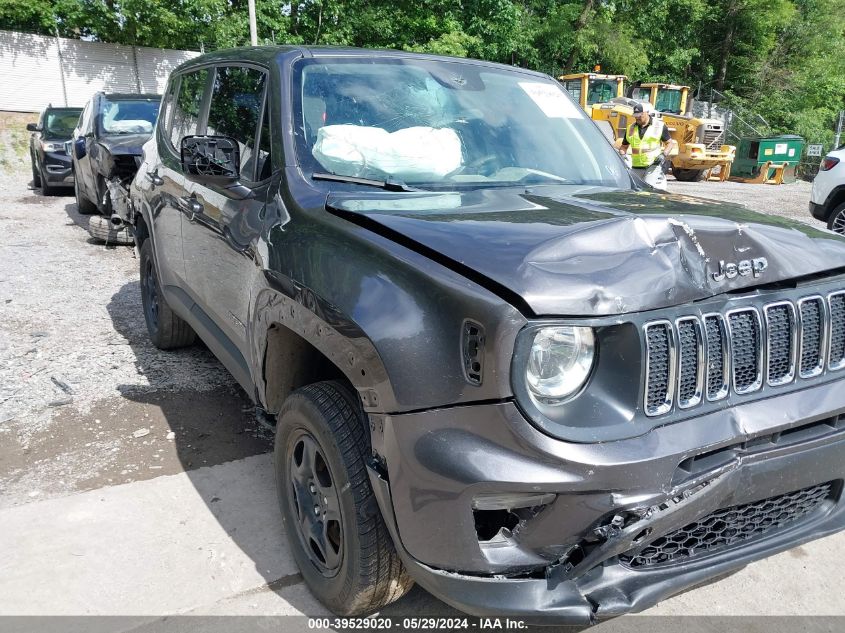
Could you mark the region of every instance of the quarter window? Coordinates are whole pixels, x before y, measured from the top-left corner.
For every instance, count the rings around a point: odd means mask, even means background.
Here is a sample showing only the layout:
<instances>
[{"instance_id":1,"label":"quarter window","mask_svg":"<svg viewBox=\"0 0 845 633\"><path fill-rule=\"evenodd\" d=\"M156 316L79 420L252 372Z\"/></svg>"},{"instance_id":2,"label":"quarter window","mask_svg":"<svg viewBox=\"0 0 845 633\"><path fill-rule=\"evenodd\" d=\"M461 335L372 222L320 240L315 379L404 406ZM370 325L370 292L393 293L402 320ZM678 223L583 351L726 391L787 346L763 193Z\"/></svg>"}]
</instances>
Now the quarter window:
<instances>
[{"instance_id":1,"label":"quarter window","mask_svg":"<svg viewBox=\"0 0 845 633\"><path fill-rule=\"evenodd\" d=\"M179 83L177 78L173 78L170 82L166 93L162 100L162 104L159 119L159 125L165 136L169 136L171 130L172 116L177 88Z\"/></svg>"},{"instance_id":2,"label":"quarter window","mask_svg":"<svg viewBox=\"0 0 845 633\"><path fill-rule=\"evenodd\" d=\"M230 137L237 141L240 149L240 170L244 180L256 181L256 168L262 161L263 155L267 148L263 141L261 150L256 153L256 137L261 116L266 78L266 74L253 68L231 66L218 68L215 76L208 119L207 134Z\"/></svg>"},{"instance_id":3,"label":"quarter window","mask_svg":"<svg viewBox=\"0 0 845 633\"><path fill-rule=\"evenodd\" d=\"M203 69L198 71L186 74L181 77L179 89L172 115L173 121L171 133L171 142L178 152L183 137L197 134L201 107L209 70Z\"/></svg>"},{"instance_id":4,"label":"quarter window","mask_svg":"<svg viewBox=\"0 0 845 633\"><path fill-rule=\"evenodd\" d=\"M80 118L79 129L80 135L85 135L91 131L91 124L90 126L91 117L90 115L92 107L92 103L90 100L86 105Z\"/></svg>"}]
</instances>

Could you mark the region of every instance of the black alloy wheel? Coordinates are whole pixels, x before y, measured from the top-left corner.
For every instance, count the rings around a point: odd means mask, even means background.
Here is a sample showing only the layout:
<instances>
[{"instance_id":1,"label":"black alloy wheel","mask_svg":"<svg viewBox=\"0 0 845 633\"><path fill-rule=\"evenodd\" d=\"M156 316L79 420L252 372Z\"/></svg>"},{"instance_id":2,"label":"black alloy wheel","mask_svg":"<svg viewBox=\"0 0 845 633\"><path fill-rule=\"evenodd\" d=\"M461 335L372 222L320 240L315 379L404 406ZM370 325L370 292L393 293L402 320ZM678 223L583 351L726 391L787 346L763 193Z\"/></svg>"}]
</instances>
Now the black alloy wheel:
<instances>
[{"instance_id":1,"label":"black alloy wheel","mask_svg":"<svg viewBox=\"0 0 845 633\"><path fill-rule=\"evenodd\" d=\"M292 513L297 519L296 529L303 548L311 561L323 576L330 577L336 575L341 564L343 555L343 527L339 498L336 485L323 451L318 442L308 431L299 430L288 445L290 452L287 459L290 470L291 493L288 498Z\"/></svg>"},{"instance_id":2,"label":"black alloy wheel","mask_svg":"<svg viewBox=\"0 0 845 633\"><path fill-rule=\"evenodd\" d=\"M277 417L274 463L279 504L292 555L309 590L326 606L337 615L361 615L375 611L404 595L413 584L399 557L381 513L371 485L367 460L371 459L370 428L360 398L354 388L341 381L325 381L310 384L296 390L287 397Z\"/></svg>"},{"instance_id":3,"label":"black alloy wheel","mask_svg":"<svg viewBox=\"0 0 845 633\"><path fill-rule=\"evenodd\" d=\"M151 333L158 331L159 296L158 285L154 268L152 258L147 258L144 262L144 267L141 277L141 282L142 300L146 322Z\"/></svg>"},{"instance_id":4,"label":"black alloy wheel","mask_svg":"<svg viewBox=\"0 0 845 633\"><path fill-rule=\"evenodd\" d=\"M192 328L183 319L173 312L161 291L153 253L152 241L148 238L140 245L140 286L143 311L148 333L153 344L160 349L167 350L190 345L195 341L196 335Z\"/></svg>"}]
</instances>

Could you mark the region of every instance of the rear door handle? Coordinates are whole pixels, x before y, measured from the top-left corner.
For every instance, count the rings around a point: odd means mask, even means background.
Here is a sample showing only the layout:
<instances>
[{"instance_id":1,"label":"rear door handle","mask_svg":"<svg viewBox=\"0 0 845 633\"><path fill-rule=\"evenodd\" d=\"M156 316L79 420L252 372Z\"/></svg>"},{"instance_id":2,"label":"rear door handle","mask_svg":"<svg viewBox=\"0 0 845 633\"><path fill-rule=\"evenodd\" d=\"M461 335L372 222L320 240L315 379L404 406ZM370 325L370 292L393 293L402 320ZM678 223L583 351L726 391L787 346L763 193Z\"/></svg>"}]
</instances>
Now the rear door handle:
<instances>
[{"instance_id":1,"label":"rear door handle","mask_svg":"<svg viewBox=\"0 0 845 633\"><path fill-rule=\"evenodd\" d=\"M147 171L146 174L146 178L151 182L153 186L160 186L164 184L164 180L157 174L157 170L151 171L153 172Z\"/></svg>"},{"instance_id":2,"label":"rear door handle","mask_svg":"<svg viewBox=\"0 0 845 633\"><path fill-rule=\"evenodd\" d=\"M189 221L194 221L197 215L201 214L203 211L203 205L197 201L196 197L190 196L178 198L178 204L181 211L188 217Z\"/></svg>"}]
</instances>

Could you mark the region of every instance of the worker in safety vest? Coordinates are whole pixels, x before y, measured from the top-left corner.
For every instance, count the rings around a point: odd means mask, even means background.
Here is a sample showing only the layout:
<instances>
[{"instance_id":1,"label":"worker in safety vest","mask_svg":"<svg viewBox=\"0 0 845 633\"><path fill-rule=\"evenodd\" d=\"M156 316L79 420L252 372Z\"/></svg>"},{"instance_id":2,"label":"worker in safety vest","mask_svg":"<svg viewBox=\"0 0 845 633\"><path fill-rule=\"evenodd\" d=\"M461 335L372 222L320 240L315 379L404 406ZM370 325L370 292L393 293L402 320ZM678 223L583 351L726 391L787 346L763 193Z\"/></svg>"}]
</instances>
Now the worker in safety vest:
<instances>
[{"instance_id":1,"label":"worker in safety vest","mask_svg":"<svg viewBox=\"0 0 845 633\"><path fill-rule=\"evenodd\" d=\"M644 177L646 170L653 165L657 164L662 167L665 174L670 164L668 157L676 143L671 137L668 129L663 122L650 114L651 104L636 103L633 107L635 121L627 130L620 149L620 153L625 156L630 146L632 153L632 168L640 177Z\"/></svg>"}]
</instances>

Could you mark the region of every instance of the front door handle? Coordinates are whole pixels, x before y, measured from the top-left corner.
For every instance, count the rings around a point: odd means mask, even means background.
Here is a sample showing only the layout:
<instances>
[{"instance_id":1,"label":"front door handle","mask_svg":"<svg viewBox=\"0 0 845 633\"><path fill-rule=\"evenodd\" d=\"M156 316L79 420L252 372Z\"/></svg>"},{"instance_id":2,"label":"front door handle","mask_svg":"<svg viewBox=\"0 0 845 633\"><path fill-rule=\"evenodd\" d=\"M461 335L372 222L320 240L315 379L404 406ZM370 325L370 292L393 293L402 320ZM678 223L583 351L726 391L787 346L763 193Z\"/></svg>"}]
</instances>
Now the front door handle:
<instances>
[{"instance_id":1,"label":"front door handle","mask_svg":"<svg viewBox=\"0 0 845 633\"><path fill-rule=\"evenodd\" d=\"M188 220L193 222L197 216L203 212L203 205L197 201L197 199L193 196L179 197L178 204L180 209L188 218Z\"/></svg>"}]
</instances>

